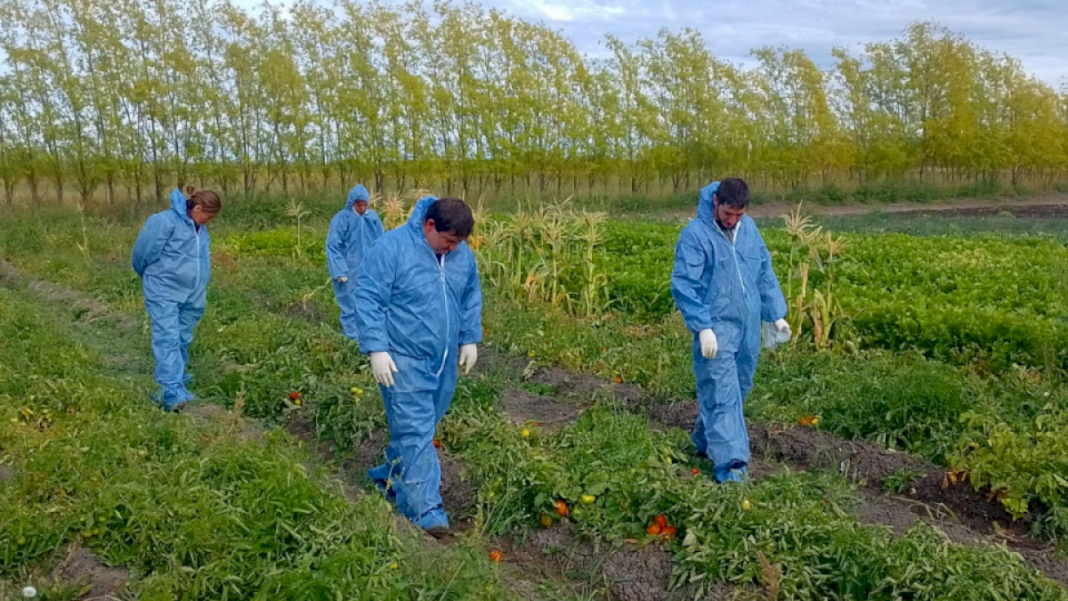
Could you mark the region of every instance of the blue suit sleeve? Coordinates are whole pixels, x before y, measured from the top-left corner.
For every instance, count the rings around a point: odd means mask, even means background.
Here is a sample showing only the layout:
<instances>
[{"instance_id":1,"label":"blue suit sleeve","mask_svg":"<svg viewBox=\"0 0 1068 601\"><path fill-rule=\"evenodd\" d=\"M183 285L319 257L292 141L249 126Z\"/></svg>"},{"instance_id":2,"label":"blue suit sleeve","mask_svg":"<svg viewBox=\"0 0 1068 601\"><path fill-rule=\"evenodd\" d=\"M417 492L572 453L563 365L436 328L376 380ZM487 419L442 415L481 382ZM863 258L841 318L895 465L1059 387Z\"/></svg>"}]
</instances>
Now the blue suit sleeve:
<instances>
[{"instance_id":1,"label":"blue suit sleeve","mask_svg":"<svg viewBox=\"0 0 1068 601\"><path fill-rule=\"evenodd\" d=\"M704 250L689 232L684 230L676 247L676 253L671 280L671 292L689 330L695 333L712 328L711 308L706 306L703 301L706 291L700 280L707 266L711 264Z\"/></svg>"},{"instance_id":2,"label":"blue suit sleeve","mask_svg":"<svg viewBox=\"0 0 1068 601\"><path fill-rule=\"evenodd\" d=\"M205 226L201 226L205 229L203 233L205 240L202 251L202 259L203 263L202 266L206 275L204 279L205 288L211 276L211 257L210 248L211 238Z\"/></svg>"},{"instance_id":3,"label":"blue suit sleeve","mask_svg":"<svg viewBox=\"0 0 1068 601\"><path fill-rule=\"evenodd\" d=\"M158 215L153 215L146 222L139 234L132 251L132 266L138 277L143 277L144 273L148 266L160 259L163 248L172 233L173 229L167 220Z\"/></svg>"},{"instance_id":4,"label":"blue suit sleeve","mask_svg":"<svg viewBox=\"0 0 1068 601\"><path fill-rule=\"evenodd\" d=\"M374 216L374 232L373 239L376 240L384 235L384 226L376 212Z\"/></svg>"},{"instance_id":5,"label":"blue suit sleeve","mask_svg":"<svg viewBox=\"0 0 1068 601\"><path fill-rule=\"evenodd\" d=\"M481 321L482 297L477 264L473 256L468 255L472 265L470 277L461 300L461 326L458 339L460 345L482 343L482 325Z\"/></svg>"},{"instance_id":6,"label":"blue suit sleeve","mask_svg":"<svg viewBox=\"0 0 1068 601\"><path fill-rule=\"evenodd\" d=\"M326 252L330 277L335 280L340 277L348 277L348 267L345 255L345 245L349 233L347 222L338 214L331 221L326 242Z\"/></svg>"},{"instance_id":7,"label":"blue suit sleeve","mask_svg":"<svg viewBox=\"0 0 1068 601\"><path fill-rule=\"evenodd\" d=\"M385 244L375 243L369 249L362 262L356 282L355 301L359 310L356 315L358 326L360 351L365 353L389 351L389 339L386 327L386 311L390 304L397 268L397 260L396 253L388 252Z\"/></svg>"},{"instance_id":8,"label":"blue suit sleeve","mask_svg":"<svg viewBox=\"0 0 1068 601\"><path fill-rule=\"evenodd\" d=\"M787 313L787 305L778 280L772 266L770 253L761 239L762 258L761 265L761 271L759 279L761 300L761 320L769 322L774 322L785 317Z\"/></svg>"}]
</instances>

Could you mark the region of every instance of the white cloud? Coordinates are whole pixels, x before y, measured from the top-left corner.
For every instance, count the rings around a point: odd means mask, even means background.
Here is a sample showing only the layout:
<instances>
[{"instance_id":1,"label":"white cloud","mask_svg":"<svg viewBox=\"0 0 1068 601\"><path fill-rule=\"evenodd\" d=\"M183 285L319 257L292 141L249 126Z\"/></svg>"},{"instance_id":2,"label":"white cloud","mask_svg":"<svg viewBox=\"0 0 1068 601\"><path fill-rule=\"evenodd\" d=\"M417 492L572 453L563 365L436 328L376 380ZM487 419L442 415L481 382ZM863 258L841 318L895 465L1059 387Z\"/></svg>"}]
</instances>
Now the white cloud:
<instances>
[{"instance_id":1,"label":"white cloud","mask_svg":"<svg viewBox=\"0 0 1068 601\"><path fill-rule=\"evenodd\" d=\"M1068 43L1068 14L1060 0L1016 0L1010 4L1000 0L668 0L653 3L636 0L576 0L565 5L539 0L532 5L528 0L482 0L487 7L501 7L517 17L544 20L550 25L559 26L581 51L600 57L604 51L598 44L608 32L626 41L655 36L660 28L692 27L703 34L710 48L719 57L735 63L747 62L750 50L764 46L786 46L803 49L824 66L830 66L830 50L838 45L855 49L866 43L890 40L900 35L909 24L919 21L935 21L969 38L972 42L995 53L1004 53L1019 59L1028 71L1053 86L1068 75L1068 62L1062 58ZM543 9L547 6L561 9L561 15L553 16Z\"/></svg>"},{"instance_id":2,"label":"white cloud","mask_svg":"<svg viewBox=\"0 0 1068 601\"><path fill-rule=\"evenodd\" d=\"M530 2L530 6L540 13L542 17L551 21L569 22L573 20L574 16L567 7L542 1L535 0Z\"/></svg>"},{"instance_id":3,"label":"white cloud","mask_svg":"<svg viewBox=\"0 0 1068 601\"><path fill-rule=\"evenodd\" d=\"M656 35L660 29L688 27L701 31L710 49L720 58L733 63L750 64L749 51L764 46L784 46L803 49L824 68L831 65L831 50L838 45L859 52L865 43L885 41L898 37L911 22L936 21L985 49L1017 58L1028 72L1055 87L1068 77L1068 61L1063 57L1068 46L1068 11L1064 0L861 0L478 0L486 8L499 8L516 17L544 23L569 37L580 51L595 57L605 57L604 35L610 33L627 42ZM239 5L253 7L261 0L235 0ZM392 0L398 8L403 0ZM422 0L429 9L431 0Z\"/></svg>"}]
</instances>

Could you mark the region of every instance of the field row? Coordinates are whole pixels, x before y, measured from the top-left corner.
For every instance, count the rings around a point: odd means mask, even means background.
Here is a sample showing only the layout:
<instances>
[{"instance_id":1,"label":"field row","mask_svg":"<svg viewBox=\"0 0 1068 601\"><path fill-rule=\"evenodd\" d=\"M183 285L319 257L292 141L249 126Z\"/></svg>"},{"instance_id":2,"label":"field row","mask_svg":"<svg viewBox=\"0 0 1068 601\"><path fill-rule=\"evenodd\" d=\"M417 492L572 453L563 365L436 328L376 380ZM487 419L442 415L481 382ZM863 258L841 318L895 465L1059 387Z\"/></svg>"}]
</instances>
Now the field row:
<instances>
[{"instance_id":1,"label":"field row","mask_svg":"<svg viewBox=\"0 0 1068 601\"><path fill-rule=\"evenodd\" d=\"M677 538L668 542L676 581L768 585L764 562L777 568L784 597L892 598L896 596L987 598L996 588L1009 598L1061 598L1063 591L1043 584L1006 554L974 548L947 546L937 533L921 525L901 539L847 516L854 497L841 479L779 472L745 488L719 488L689 470L703 467L682 432L657 435L652 424L591 393L582 419L552 432L502 417L502 396L517 386L534 395L551 393L484 364L485 376L462 380L455 407L440 432L444 447L461 458L477 486L476 523L488 535L537 531L561 499L573 510L568 520L577 532L611 541L642 540L652 518L661 514L677 528ZM1030 518L1038 532L1060 538L1068 526L1068 485L1056 477L1068 470L1066 397L1055 371L995 362L960 357L950 363L928 348L910 347L899 353L865 341L856 318L826 352L816 352L810 340L799 349L765 356L747 411L750 418L781 424L818 414L821 427L848 438L865 438L921 455L966 472L976 486L992 489L1008 509ZM193 347L196 393L202 398L272 422L306 419L342 453L357 450L384 426L380 402L354 345L336 332L336 310L322 264L319 234L305 232L300 247L292 230L276 228L256 233L223 227L214 230L214 271L208 310ZM693 399L689 336L676 316L643 314L616 303L626 271L608 272L605 262L669 270L675 227L646 224L626 236L636 243L624 249L617 238L636 225L602 222L606 237L589 242L576 235L568 253L596 252L592 271L577 275L579 284L606 276L608 297L598 297L562 278L560 289L577 300L522 297L504 285L519 259L485 270L487 341L510 355L524 356L532 367L557 365L609 379L641 383L660 403ZM156 420L138 400L148 388L114 382L97 372L149 373L147 335L100 337L107 320L75 302L76 327L68 331L35 315L28 300L11 297L11 341L55 340L41 350L58 356L25 354L25 364L14 363L3 398L5 422L19 434L40 427L19 411L49 412L56 424L69 418L52 400L71 392L43 387L50 380L83 387L109 399L93 416L122 407L134 412L131 423ZM15 222L0 235L0 248L26 272L101 299L106 307L141 323L140 292L126 258L136 228L40 218ZM21 536L38 551L12 555L4 573L20 574L78 532L58 522L40 522L41 511L21 480L12 502L29 508L11 518L46 525ZM978 257L967 273L984 276L1001 252L1023 254L1025 244L1004 240L988 255L986 240L898 238L896 243L941 248L951 256ZM874 283L880 237L852 235L835 276L839 292L866 275ZM952 269L932 278L915 260L911 271L884 270L893 286L935 290L958 277ZM160 564L135 563L157 553L144 539L126 539L122 564L160 572ZM200 598L208 598L231 565L187 552L197 565L212 565ZM787 233L768 231L769 242L782 258L792 250ZM481 230L483 261L493 261L494 229ZM247 590L260 590L261 567L241 571ZM106 361L91 358L90 342L112 348ZM70 489L81 504L71 520L85 519L86 491ZM996 297L983 297L977 285L974 302L1002 310ZM128 439L109 430L89 446ZM82 426L66 431L68 449L82 439ZM254 464L233 483L245 487L257 472ZM71 465L70 478L96 466L80 463ZM178 447L175 461L204 450ZM167 426L144 436L174 439ZM293 390L305 395L303 407L287 401ZM38 374L39 366L57 366L37 379L13 374ZM11 448L33 448L24 438L12 438ZM269 455L286 444L270 437ZM852 284L859 299L865 285ZM224 458L235 450L220 444ZM262 527L279 528L272 517ZM398 583L413 582L406 571Z\"/></svg>"}]
</instances>

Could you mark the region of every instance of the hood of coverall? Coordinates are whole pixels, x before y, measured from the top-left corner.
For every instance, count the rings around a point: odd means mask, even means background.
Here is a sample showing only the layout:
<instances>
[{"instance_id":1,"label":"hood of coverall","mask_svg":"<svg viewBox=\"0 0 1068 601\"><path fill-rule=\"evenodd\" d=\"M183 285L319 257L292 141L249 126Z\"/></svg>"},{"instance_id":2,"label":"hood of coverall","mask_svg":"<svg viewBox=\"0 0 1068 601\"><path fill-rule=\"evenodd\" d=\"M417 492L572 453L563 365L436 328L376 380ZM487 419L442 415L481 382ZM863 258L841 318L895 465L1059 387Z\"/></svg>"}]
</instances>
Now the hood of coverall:
<instances>
[{"instance_id":1,"label":"hood of coverall","mask_svg":"<svg viewBox=\"0 0 1068 601\"><path fill-rule=\"evenodd\" d=\"M718 180L701 189L699 196L699 204L697 214L697 218L708 227L713 228L719 227L715 219L715 206L713 200L714 195L717 193L719 185Z\"/></svg>"},{"instance_id":2,"label":"hood of coverall","mask_svg":"<svg viewBox=\"0 0 1068 601\"><path fill-rule=\"evenodd\" d=\"M369 201L369 193L366 187L361 184L358 184L350 190L347 199L346 208L351 210L357 201Z\"/></svg>"}]
</instances>

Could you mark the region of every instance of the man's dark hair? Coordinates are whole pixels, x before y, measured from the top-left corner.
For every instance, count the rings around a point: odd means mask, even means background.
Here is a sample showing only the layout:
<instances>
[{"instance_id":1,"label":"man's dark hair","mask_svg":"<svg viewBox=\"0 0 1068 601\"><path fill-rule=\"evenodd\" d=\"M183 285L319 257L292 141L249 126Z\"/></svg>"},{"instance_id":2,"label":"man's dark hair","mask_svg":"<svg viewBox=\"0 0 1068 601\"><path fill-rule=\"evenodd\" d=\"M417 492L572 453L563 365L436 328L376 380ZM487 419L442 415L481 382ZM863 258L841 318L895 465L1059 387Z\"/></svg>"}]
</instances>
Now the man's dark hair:
<instances>
[{"instance_id":1,"label":"man's dark hair","mask_svg":"<svg viewBox=\"0 0 1068 601\"><path fill-rule=\"evenodd\" d=\"M433 218L435 225L435 230L440 233L450 233L461 238L467 238L473 229L474 219L470 208L464 201L454 198L440 198L430 204L426 211L423 223Z\"/></svg>"},{"instance_id":2,"label":"man's dark hair","mask_svg":"<svg viewBox=\"0 0 1068 601\"><path fill-rule=\"evenodd\" d=\"M718 204L735 208L746 208L749 203L749 190L746 182L740 178L726 178L720 182L716 195Z\"/></svg>"}]
</instances>

